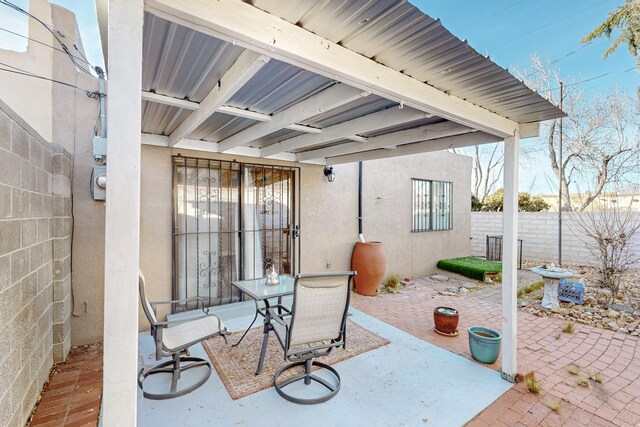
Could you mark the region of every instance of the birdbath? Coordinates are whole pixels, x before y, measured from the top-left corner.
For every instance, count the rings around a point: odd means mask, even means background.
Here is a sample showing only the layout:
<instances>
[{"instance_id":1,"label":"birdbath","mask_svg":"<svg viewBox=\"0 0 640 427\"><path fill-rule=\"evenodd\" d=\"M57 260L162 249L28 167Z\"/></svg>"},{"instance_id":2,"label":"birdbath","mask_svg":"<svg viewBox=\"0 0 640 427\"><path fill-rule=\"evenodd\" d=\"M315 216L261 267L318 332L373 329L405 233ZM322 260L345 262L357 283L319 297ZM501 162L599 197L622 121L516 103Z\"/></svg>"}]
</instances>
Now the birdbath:
<instances>
[{"instance_id":1,"label":"birdbath","mask_svg":"<svg viewBox=\"0 0 640 427\"><path fill-rule=\"evenodd\" d=\"M552 265L550 266L539 266L529 269L534 273L540 275L544 281L544 294L541 306L546 309L556 309L560 307L558 296L558 285L560 280L572 277L573 273L568 270L556 267Z\"/></svg>"}]
</instances>

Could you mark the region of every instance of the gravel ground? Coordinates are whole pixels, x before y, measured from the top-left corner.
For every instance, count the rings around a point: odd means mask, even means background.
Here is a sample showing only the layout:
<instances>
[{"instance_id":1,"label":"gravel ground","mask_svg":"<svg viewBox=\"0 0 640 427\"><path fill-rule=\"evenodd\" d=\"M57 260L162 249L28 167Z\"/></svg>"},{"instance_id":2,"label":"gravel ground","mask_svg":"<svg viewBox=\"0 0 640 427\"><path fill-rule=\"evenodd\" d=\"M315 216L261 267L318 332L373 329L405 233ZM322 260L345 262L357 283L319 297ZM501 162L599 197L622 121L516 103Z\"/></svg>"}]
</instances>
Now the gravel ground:
<instances>
[{"instance_id":1,"label":"gravel ground","mask_svg":"<svg viewBox=\"0 0 640 427\"><path fill-rule=\"evenodd\" d=\"M566 265L563 267L573 271L577 276L573 278L584 284L585 288L585 300L583 305L561 302L561 307L557 310L546 310L539 305L543 295L542 287L529 293L525 293L518 300L520 309L540 317L549 317L566 320L570 323L575 322L612 330L636 336L640 335L640 269L630 270L625 276L624 283L625 289L620 298L611 303L611 294L609 290L601 288L597 282L597 274L595 268L587 266ZM459 296L471 296L484 300L500 303L502 296L502 288L500 283L485 284L447 271L438 271L435 275L414 280L416 286L429 286L444 295ZM541 277L527 270L541 263L525 262L522 270L518 270L518 289L521 290L534 283L541 281Z\"/></svg>"}]
</instances>

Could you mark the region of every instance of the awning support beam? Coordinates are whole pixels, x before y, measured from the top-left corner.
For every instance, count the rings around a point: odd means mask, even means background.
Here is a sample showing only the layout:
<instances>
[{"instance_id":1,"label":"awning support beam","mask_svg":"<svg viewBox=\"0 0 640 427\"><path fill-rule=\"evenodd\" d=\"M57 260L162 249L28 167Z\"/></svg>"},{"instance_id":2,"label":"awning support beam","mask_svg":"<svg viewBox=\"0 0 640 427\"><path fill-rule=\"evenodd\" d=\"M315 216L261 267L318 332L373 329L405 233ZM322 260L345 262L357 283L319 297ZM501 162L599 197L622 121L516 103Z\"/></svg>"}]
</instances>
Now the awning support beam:
<instances>
[{"instance_id":1,"label":"awning support beam","mask_svg":"<svg viewBox=\"0 0 640 427\"><path fill-rule=\"evenodd\" d=\"M387 146L376 150L359 152L350 154L333 157L326 157L325 164L332 165L362 161L381 159L392 157L397 157L456 148L499 142L501 138L481 132L474 132L461 135L447 137L433 140L429 140L401 145L395 147L391 146Z\"/></svg>"},{"instance_id":2,"label":"awning support beam","mask_svg":"<svg viewBox=\"0 0 640 427\"><path fill-rule=\"evenodd\" d=\"M358 137L358 134L365 133L429 117L430 116L421 111L409 108L400 109L396 107L389 108L331 126L322 129L322 135L303 135L292 138L264 147L261 152L262 157L269 157L279 153L301 149L310 146L322 144L326 142L334 141L342 139L347 139L356 140L362 142L367 141L362 137Z\"/></svg>"},{"instance_id":3,"label":"awning support beam","mask_svg":"<svg viewBox=\"0 0 640 427\"><path fill-rule=\"evenodd\" d=\"M241 146L277 131L295 124L322 113L342 106L369 94L343 84L335 84L308 98L291 106L272 116L271 120L257 124L241 131L221 141L219 147L221 152L227 151L236 147Z\"/></svg>"},{"instance_id":4,"label":"awning support beam","mask_svg":"<svg viewBox=\"0 0 640 427\"><path fill-rule=\"evenodd\" d=\"M474 130L465 126L450 122L441 122L401 131L368 138L367 142L363 143L353 142L341 144L325 148L303 152L297 155L297 160L302 161L327 157L332 157L394 146L404 144L430 140L474 132Z\"/></svg>"}]
</instances>

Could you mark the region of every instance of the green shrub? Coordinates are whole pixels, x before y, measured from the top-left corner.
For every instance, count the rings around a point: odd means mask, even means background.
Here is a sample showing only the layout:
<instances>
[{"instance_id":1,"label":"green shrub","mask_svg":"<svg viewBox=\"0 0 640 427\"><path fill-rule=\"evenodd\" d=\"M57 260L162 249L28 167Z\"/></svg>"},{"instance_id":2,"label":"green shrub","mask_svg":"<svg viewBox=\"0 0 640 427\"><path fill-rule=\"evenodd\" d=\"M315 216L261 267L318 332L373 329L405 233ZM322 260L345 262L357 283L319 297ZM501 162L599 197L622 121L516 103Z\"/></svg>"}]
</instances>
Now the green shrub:
<instances>
[{"instance_id":1,"label":"green shrub","mask_svg":"<svg viewBox=\"0 0 640 427\"><path fill-rule=\"evenodd\" d=\"M525 192L520 192L518 196L518 210L524 212L538 212L547 211L551 206L538 196L533 196ZM498 189L497 191L485 198L482 204L481 210L489 212L499 212L503 210L504 189Z\"/></svg>"}]
</instances>

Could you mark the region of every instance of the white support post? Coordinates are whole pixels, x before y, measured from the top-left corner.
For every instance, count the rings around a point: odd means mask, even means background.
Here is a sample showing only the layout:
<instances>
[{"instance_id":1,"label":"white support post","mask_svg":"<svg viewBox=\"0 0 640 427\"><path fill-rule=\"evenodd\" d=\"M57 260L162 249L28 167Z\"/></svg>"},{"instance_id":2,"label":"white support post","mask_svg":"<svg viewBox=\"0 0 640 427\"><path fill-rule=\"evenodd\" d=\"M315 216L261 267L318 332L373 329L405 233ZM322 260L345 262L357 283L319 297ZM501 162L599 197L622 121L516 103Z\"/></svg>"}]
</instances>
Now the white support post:
<instances>
[{"instance_id":1,"label":"white support post","mask_svg":"<svg viewBox=\"0 0 640 427\"><path fill-rule=\"evenodd\" d=\"M502 361L501 374L502 378L515 383L517 372L517 273L518 212L519 149L520 145L519 131L515 136L504 139L504 197L503 222L502 310L503 315L502 334Z\"/></svg>"},{"instance_id":2,"label":"white support post","mask_svg":"<svg viewBox=\"0 0 640 427\"><path fill-rule=\"evenodd\" d=\"M140 198L141 121L141 88L144 0L109 0L108 44L109 48L107 127L108 131L107 166L108 183L107 188L105 238L104 325L102 422L105 427L128 427L137 425L137 387L136 376L138 364L138 298Z\"/></svg>"}]
</instances>

